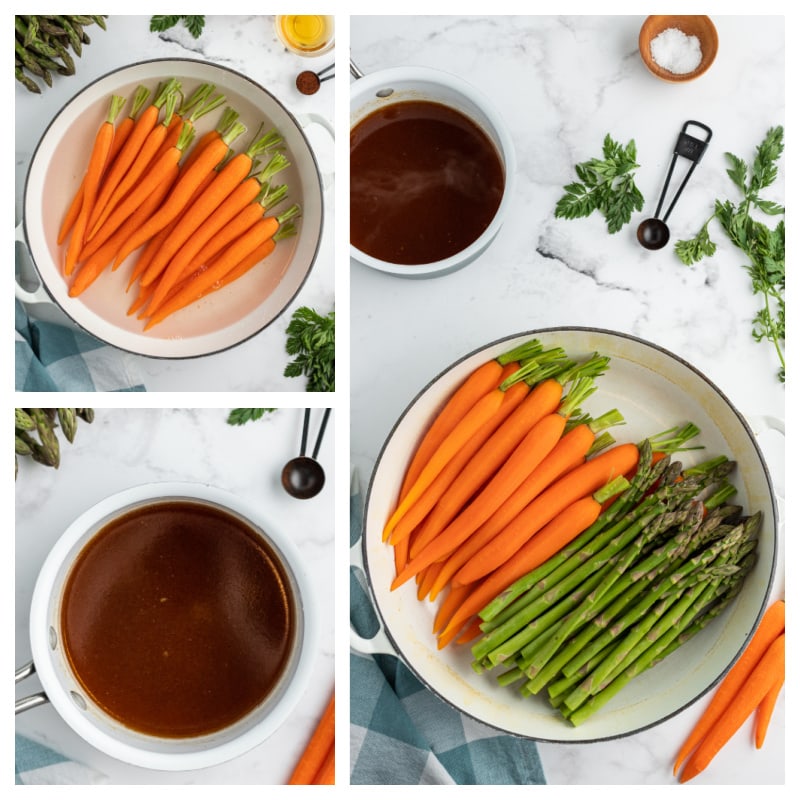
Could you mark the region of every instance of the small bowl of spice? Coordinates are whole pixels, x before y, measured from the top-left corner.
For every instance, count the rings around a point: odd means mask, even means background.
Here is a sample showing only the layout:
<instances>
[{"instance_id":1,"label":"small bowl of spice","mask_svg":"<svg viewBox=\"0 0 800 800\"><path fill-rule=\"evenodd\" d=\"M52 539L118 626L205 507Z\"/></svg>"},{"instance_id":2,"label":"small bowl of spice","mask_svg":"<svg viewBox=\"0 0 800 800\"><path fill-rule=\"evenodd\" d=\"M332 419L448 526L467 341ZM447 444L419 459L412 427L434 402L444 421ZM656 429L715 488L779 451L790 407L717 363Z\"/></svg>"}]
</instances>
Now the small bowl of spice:
<instances>
[{"instance_id":1,"label":"small bowl of spice","mask_svg":"<svg viewBox=\"0 0 800 800\"><path fill-rule=\"evenodd\" d=\"M639 49L643 62L650 72L661 79L670 82L684 82L692 80L705 73L714 61L718 48L718 34L712 21L708 16L696 15L652 15L647 17L641 28L639 38Z\"/></svg>"}]
</instances>

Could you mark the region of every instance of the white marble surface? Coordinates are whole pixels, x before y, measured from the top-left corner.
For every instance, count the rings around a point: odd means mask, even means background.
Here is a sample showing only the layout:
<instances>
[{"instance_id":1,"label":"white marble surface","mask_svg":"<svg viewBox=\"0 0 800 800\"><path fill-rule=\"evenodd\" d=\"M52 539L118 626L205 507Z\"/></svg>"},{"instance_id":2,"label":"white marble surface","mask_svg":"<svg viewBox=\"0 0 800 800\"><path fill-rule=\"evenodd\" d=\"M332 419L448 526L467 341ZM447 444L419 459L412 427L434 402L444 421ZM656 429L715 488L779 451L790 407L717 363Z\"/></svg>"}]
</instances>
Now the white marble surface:
<instances>
[{"instance_id":1,"label":"white marble surface","mask_svg":"<svg viewBox=\"0 0 800 800\"><path fill-rule=\"evenodd\" d=\"M77 63L77 73L69 78L55 78L53 87L36 96L19 86L15 86L15 119L18 201L22 191L25 172L37 142L60 108L87 84L113 70L138 61L160 58L187 58L207 61L241 72L267 88L295 116L314 113L334 122L334 98L333 81L325 82L314 96L303 95L296 89L295 78L303 69L321 69L333 61L333 53L308 59L288 52L274 34L272 15L250 16L208 16L203 34L194 40L181 25L160 34L148 31L149 16L110 15L105 33L94 26L87 31L93 40ZM191 391L302 391L296 380L283 377L286 324L295 308L306 304L325 314L334 304L333 201L334 145L328 133L318 125L308 125L305 131L328 186L324 194L326 217L318 256L308 280L283 314L260 334L230 350L198 359L162 360L118 353L150 391L172 390ZM34 305L30 313L34 316L51 313Z\"/></svg>"},{"instance_id":2,"label":"white marble surface","mask_svg":"<svg viewBox=\"0 0 800 800\"><path fill-rule=\"evenodd\" d=\"M334 576L333 561L335 481L333 471L335 412L331 417L318 457L328 474L322 493L307 501L293 499L281 489L280 474L283 464L300 450L303 410L285 407L262 419L237 428L226 424L228 408L174 409L97 408L93 424L81 424L73 445L62 443L62 464L57 471L22 458L15 488L16 523L15 542L15 660L17 667L30 660L28 612L36 576L51 546L70 522L101 499L122 489L151 482L188 481L212 486L235 493L293 540L306 563L320 618L319 650L314 656L312 677L299 705L285 723L259 747L225 764L197 771L163 772L132 767L105 755L81 740L48 704L16 716L16 730L98 771L108 784L284 784L327 702L334 683L334 643L333 620ZM35 675L16 687L17 699L39 689ZM309 453L316 437L322 411L316 408L311 415Z\"/></svg>"},{"instance_id":3,"label":"white marble surface","mask_svg":"<svg viewBox=\"0 0 800 800\"><path fill-rule=\"evenodd\" d=\"M669 247L656 253L643 250L634 239L637 221L653 213L679 129L687 119L702 120L715 131L710 147L669 220L673 239L691 237L709 214L715 198L734 197L722 153L728 150L749 160L768 127L784 123L784 33L782 17L714 17L721 41L716 62L705 76L684 86L663 83L645 71L636 46L643 16L517 17L356 17L351 20L351 57L365 73L401 65L421 65L455 72L488 94L510 127L517 151L518 185L508 217L495 242L479 259L458 273L428 281L410 281L383 275L351 261L351 445L353 462L366 482L383 441L408 402L440 370L476 347L509 334L549 326L593 326L626 332L670 349L707 375L743 414L784 416L784 387L775 379L776 361L769 345L752 341L749 322L757 308L740 256L715 228L717 256L690 269L682 265ZM700 713L700 703L665 723L622 741L581 745L542 744L540 749L548 781L554 784L672 784L670 758ZM635 140L638 150L637 183L645 197L645 211L618 235L608 235L599 216L573 221L556 220L552 214L563 185L573 180L573 164L599 154L606 132L619 141ZM779 784L784 782L784 703L782 694L768 741L760 752L752 747L746 725L695 784ZM762 442L778 493L784 494L783 440L778 436ZM784 201L784 167L770 197ZM775 597L784 594L782 575L774 587Z\"/></svg>"}]
</instances>

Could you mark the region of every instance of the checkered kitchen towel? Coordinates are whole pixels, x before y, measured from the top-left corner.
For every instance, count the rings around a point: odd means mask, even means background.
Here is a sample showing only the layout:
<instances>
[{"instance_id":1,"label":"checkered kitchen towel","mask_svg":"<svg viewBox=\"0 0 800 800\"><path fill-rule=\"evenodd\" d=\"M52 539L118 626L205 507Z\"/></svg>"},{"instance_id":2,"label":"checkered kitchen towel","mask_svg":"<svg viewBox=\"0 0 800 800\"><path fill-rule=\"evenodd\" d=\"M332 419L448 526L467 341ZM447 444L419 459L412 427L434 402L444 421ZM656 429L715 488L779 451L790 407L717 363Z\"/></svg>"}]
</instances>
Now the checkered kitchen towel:
<instances>
[{"instance_id":1,"label":"checkered kitchen towel","mask_svg":"<svg viewBox=\"0 0 800 800\"><path fill-rule=\"evenodd\" d=\"M461 714L427 690L396 656L366 656L350 651L350 692L351 784L416 785L439 784L546 784L536 743L502 734ZM350 586L351 624L358 634L368 638L376 632L378 623L362 573L351 567ZM364 502L355 475L351 494L351 546L359 542Z\"/></svg>"},{"instance_id":2,"label":"checkered kitchen towel","mask_svg":"<svg viewBox=\"0 0 800 800\"><path fill-rule=\"evenodd\" d=\"M15 784L65 785L70 784L106 784L108 780L105 774L69 759L47 747L26 737L15 734Z\"/></svg>"}]
</instances>

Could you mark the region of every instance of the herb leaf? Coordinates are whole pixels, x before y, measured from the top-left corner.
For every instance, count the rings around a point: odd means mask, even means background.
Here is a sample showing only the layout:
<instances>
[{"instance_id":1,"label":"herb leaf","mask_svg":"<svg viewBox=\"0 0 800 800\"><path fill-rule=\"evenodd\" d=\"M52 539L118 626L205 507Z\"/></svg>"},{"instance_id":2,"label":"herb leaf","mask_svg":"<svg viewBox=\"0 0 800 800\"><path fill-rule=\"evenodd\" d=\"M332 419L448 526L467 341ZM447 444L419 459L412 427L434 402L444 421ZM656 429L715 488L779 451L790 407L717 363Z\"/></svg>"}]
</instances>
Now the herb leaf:
<instances>
[{"instance_id":1,"label":"herb leaf","mask_svg":"<svg viewBox=\"0 0 800 800\"><path fill-rule=\"evenodd\" d=\"M609 233L616 233L629 222L634 211L640 211L644 204L643 196L635 184L633 172L638 168L635 143L632 139L625 146L613 140L609 133L605 135L602 149L603 159L595 158L576 164L574 168L579 181L568 184L563 187L565 193L556 203L555 214L557 218L572 219L589 216L593 211L598 211L604 215Z\"/></svg>"},{"instance_id":2,"label":"herb leaf","mask_svg":"<svg viewBox=\"0 0 800 800\"><path fill-rule=\"evenodd\" d=\"M155 15L150 17L150 32L162 32L173 27L182 21L183 24L194 38L198 38L202 33L205 23L205 15L194 16L172 15Z\"/></svg>"},{"instance_id":3,"label":"herb leaf","mask_svg":"<svg viewBox=\"0 0 800 800\"><path fill-rule=\"evenodd\" d=\"M305 376L307 380L306 391L335 391L335 314L334 310L324 316L309 307L299 307L293 314L287 328L286 352L295 358L285 367L284 377L298 377Z\"/></svg>"},{"instance_id":4,"label":"herb leaf","mask_svg":"<svg viewBox=\"0 0 800 800\"><path fill-rule=\"evenodd\" d=\"M730 153L725 154L730 166L727 173L742 195L738 203L728 200L715 202L714 213L693 239L678 241L675 246L675 253L684 264L690 265L715 254L716 246L709 238L708 224L715 218L731 242L745 254L749 261L744 267L750 276L752 291L761 298L761 306L752 319L752 336L757 341L768 341L772 343L779 361L778 377L781 382L785 382L785 360L783 352L785 337L785 224L782 218L773 229L751 215L751 210L755 209L769 217L785 215L785 209L783 205L760 196L760 192L774 183L778 174L778 160L783 152L783 127L777 126L769 129L756 150L753 162L749 167L744 160Z\"/></svg>"},{"instance_id":5,"label":"herb leaf","mask_svg":"<svg viewBox=\"0 0 800 800\"><path fill-rule=\"evenodd\" d=\"M234 408L229 413L227 420L227 424L232 425L239 426L251 421L255 421L261 419L266 413L275 411L275 408Z\"/></svg>"}]
</instances>

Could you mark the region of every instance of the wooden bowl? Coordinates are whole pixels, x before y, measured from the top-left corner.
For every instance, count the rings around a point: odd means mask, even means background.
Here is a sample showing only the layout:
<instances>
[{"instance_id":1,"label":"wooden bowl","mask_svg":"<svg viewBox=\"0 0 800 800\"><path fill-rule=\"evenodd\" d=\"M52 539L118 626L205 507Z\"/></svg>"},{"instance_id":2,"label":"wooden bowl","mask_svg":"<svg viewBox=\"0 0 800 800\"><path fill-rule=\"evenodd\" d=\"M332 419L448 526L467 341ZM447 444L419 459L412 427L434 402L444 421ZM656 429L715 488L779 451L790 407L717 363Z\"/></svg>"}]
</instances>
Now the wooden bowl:
<instances>
[{"instance_id":1,"label":"wooden bowl","mask_svg":"<svg viewBox=\"0 0 800 800\"><path fill-rule=\"evenodd\" d=\"M652 15L647 17L641 28L639 38L639 49L643 62L650 72L659 78L668 82L678 83L693 80L707 71L715 59L718 48L718 34L713 22L708 16L696 15ZM669 28L677 28L688 36L694 36L699 39L702 56L700 64L694 71L686 73L674 73L659 65L652 56L650 42L661 33Z\"/></svg>"}]
</instances>

